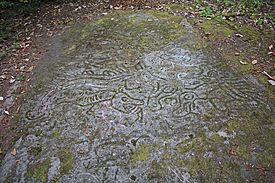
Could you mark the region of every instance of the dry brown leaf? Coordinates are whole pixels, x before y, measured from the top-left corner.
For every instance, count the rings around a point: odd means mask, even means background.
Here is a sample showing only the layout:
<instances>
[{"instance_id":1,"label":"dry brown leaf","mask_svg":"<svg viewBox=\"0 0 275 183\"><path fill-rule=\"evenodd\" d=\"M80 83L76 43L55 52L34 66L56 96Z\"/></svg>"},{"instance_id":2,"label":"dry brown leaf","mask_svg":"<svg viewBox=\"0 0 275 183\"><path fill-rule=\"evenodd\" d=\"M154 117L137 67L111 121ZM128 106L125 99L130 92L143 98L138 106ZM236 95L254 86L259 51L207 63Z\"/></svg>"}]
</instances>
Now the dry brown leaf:
<instances>
[{"instance_id":1,"label":"dry brown leaf","mask_svg":"<svg viewBox=\"0 0 275 183\"><path fill-rule=\"evenodd\" d=\"M240 61L241 64L245 65L249 64L245 61Z\"/></svg>"},{"instance_id":2,"label":"dry brown leaf","mask_svg":"<svg viewBox=\"0 0 275 183\"><path fill-rule=\"evenodd\" d=\"M30 72L32 71L34 67L32 65L30 68L25 71Z\"/></svg>"},{"instance_id":3,"label":"dry brown leaf","mask_svg":"<svg viewBox=\"0 0 275 183\"><path fill-rule=\"evenodd\" d=\"M270 79L275 80L275 76L272 76L265 71L263 71L263 75L264 74Z\"/></svg>"},{"instance_id":4,"label":"dry brown leaf","mask_svg":"<svg viewBox=\"0 0 275 183\"><path fill-rule=\"evenodd\" d=\"M239 33L235 34L236 37L245 37L241 34L237 34Z\"/></svg>"},{"instance_id":5,"label":"dry brown leaf","mask_svg":"<svg viewBox=\"0 0 275 183\"><path fill-rule=\"evenodd\" d=\"M233 155L236 156L237 154L235 149L234 148L230 148L229 151L229 155Z\"/></svg>"},{"instance_id":6,"label":"dry brown leaf","mask_svg":"<svg viewBox=\"0 0 275 183\"><path fill-rule=\"evenodd\" d=\"M11 153L14 157L16 154L17 153L15 147L11 152Z\"/></svg>"}]
</instances>

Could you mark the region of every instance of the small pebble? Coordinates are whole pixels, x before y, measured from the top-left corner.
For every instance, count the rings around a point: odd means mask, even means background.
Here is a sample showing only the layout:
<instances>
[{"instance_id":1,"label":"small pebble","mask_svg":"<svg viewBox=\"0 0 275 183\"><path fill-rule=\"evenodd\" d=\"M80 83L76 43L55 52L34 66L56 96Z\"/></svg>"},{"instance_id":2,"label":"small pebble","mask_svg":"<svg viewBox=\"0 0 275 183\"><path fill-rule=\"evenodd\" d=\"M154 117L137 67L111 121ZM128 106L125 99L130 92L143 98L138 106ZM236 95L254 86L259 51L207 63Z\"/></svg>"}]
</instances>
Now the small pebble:
<instances>
[{"instance_id":1,"label":"small pebble","mask_svg":"<svg viewBox=\"0 0 275 183\"><path fill-rule=\"evenodd\" d=\"M5 75L1 75L0 78L0 80L5 80L6 78L6 76Z\"/></svg>"},{"instance_id":2,"label":"small pebble","mask_svg":"<svg viewBox=\"0 0 275 183\"><path fill-rule=\"evenodd\" d=\"M13 84L15 81L15 79L10 79L9 82L11 84Z\"/></svg>"},{"instance_id":3,"label":"small pebble","mask_svg":"<svg viewBox=\"0 0 275 183\"><path fill-rule=\"evenodd\" d=\"M253 60L251 63L254 65L258 63L257 60Z\"/></svg>"}]
</instances>

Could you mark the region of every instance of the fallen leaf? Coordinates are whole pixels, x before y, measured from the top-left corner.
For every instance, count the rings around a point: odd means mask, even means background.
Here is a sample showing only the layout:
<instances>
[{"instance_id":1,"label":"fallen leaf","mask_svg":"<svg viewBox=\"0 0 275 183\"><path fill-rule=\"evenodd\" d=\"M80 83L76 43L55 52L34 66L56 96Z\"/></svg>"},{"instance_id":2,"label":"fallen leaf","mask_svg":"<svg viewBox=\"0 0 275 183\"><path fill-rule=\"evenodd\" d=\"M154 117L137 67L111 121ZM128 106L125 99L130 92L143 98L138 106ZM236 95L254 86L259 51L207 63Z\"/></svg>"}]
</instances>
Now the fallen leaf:
<instances>
[{"instance_id":1,"label":"fallen leaf","mask_svg":"<svg viewBox=\"0 0 275 183\"><path fill-rule=\"evenodd\" d=\"M241 34L235 34L236 37L245 37Z\"/></svg>"},{"instance_id":2,"label":"fallen leaf","mask_svg":"<svg viewBox=\"0 0 275 183\"><path fill-rule=\"evenodd\" d=\"M4 113L7 115L11 114L9 112L5 110Z\"/></svg>"},{"instance_id":3,"label":"fallen leaf","mask_svg":"<svg viewBox=\"0 0 275 183\"><path fill-rule=\"evenodd\" d=\"M11 152L11 153L14 157L16 154L16 149L14 148Z\"/></svg>"},{"instance_id":4,"label":"fallen leaf","mask_svg":"<svg viewBox=\"0 0 275 183\"><path fill-rule=\"evenodd\" d=\"M275 81L273 80L268 80L269 83L273 86L275 86Z\"/></svg>"},{"instance_id":5,"label":"fallen leaf","mask_svg":"<svg viewBox=\"0 0 275 183\"><path fill-rule=\"evenodd\" d=\"M241 54L236 52L235 55L238 56Z\"/></svg>"},{"instance_id":6,"label":"fallen leaf","mask_svg":"<svg viewBox=\"0 0 275 183\"><path fill-rule=\"evenodd\" d=\"M270 49L268 50L272 50L273 46L274 45L270 45L268 48Z\"/></svg>"},{"instance_id":7,"label":"fallen leaf","mask_svg":"<svg viewBox=\"0 0 275 183\"><path fill-rule=\"evenodd\" d=\"M251 63L254 65L258 63L258 61L257 60L253 60Z\"/></svg>"},{"instance_id":8,"label":"fallen leaf","mask_svg":"<svg viewBox=\"0 0 275 183\"><path fill-rule=\"evenodd\" d=\"M265 175L266 173L266 168L264 166L260 165L255 168L262 174L260 175Z\"/></svg>"},{"instance_id":9,"label":"fallen leaf","mask_svg":"<svg viewBox=\"0 0 275 183\"><path fill-rule=\"evenodd\" d=\"M249 64L245 61L240 61L241 64L245 65Z\"/></svg>"},{"instance_id":10,"label":"fallen leaf","mask_svg":"<svg viewBox=\"0 0 275 183\"><path fill-rule=\"evenodd\" d=\"M34 67L32 65L30 68L25 71L27 72L31 72L32 71Z\"/></svg>"},{"instance_id":11,"label":"fallen leaf","mask_svg":"<svg viewBox=\"0 0 275 183\"><path fill-rule=\"evenodd\" d=\"M263 75L264 73L269 79L274 80L275 80L275 76L272 76L265 71L263 71Z\"/></svg>"},{"instance_id":12,"label":"fallen leaf","mask_svg":"<svg viewBox=\"0 0 275 183\"><path fill-rule=\"evenodd\" d=\"M4 97L0 96L0 101L3 101L4 99Z\"/></svg>"},{"instance_id":13,"label":"fallen leaf","mask_svg":"<svg viewBox=\"0 0 275 183\"><path fill-rule=\"evenodd\" d=\"M270 55L274 53L275 52L269 52L266 54Z\"/></svg>"},{"instance_id":14,"label":"fallen leaf","mask_svg":"<svg viewBox=\"0 0 275 183\"><path fill-rule=\"evenodd\" d=\"M235 149L234 148L230 148L229 151L229 155L233 155L236 156L237 154Z\"/></svg>"}]
</instances>

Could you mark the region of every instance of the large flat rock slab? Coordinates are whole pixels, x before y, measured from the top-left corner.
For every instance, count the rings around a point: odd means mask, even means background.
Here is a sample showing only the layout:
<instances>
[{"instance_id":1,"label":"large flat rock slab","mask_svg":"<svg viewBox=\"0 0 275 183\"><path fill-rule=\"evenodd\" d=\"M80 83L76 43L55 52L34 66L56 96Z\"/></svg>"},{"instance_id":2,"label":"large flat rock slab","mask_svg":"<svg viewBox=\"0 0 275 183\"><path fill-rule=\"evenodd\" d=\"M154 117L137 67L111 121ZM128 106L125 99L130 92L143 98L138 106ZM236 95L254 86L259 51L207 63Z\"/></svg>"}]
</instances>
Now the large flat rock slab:
<instances>
[{"instance_id":1,"label":"large flat rock slab","mask_svg":"<svg viewBox=\"0 0 275 183\"><path fill-rule=\"evenodd\" d=\"M1 165L0 182L93 182L242 182L246 180L254 180L271 183L274 179L272 159L274 160L274 117L272 113L273 106L269 103L264 93L265 89L251 76L244 76L226 66L225 62L216 51L206 47L196 48L200 41L187 21L179 17L156 11L119 11L104 15L100 15L88 25L77 25L68 29L64 34L53 39L52 48L36 70L33 90L23 105L20 123L25 133L14 146L17 155L7 154Z\"/></svg>"}]
</instances>

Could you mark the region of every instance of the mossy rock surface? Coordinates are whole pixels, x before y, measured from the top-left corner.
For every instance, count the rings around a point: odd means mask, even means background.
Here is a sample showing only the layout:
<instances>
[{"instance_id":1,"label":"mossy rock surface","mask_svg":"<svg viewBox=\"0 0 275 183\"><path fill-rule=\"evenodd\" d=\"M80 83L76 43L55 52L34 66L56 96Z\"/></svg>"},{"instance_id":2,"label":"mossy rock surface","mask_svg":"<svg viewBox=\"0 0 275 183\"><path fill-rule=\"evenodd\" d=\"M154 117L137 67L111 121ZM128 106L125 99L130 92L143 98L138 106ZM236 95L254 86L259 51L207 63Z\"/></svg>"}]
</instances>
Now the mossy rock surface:
<instances>
[{"instance_id":1,"label":"mossy rock surface","mask_svg":"<svg viewBox=\"0 0 275 183\"><path fill-rule=\"evenodd\" d=\"M240 63L249 54L255 53L255 49L235 55L234 45L215 50L209 41L229 41L233 39L240 39L240 43L247 47L263 39L260 33L247 27L239 27L227 21L205 19L201 21L196 19L191 24L182 17L172 15L166 12L151 10L141 11L115 11L97 15L91 22L70 26L63 34L52 38L52 46L39 67L35 70L32 90L24 102L19 120L26 125L26 135L15 144L17 153L14 157L8 153L0 167L0 180L19 182L23 179L27 182L177 182L243 182L247 181L274 182L273 168L274 152L274 105L268 96L272 95L271 90L260 84L256 78L248 73L255 68L253 64L241 64L238 68L230 67ZM172 10L189 8L176 5L171 5ZM237 38L236 33L245 35ZM228 53L223 52L228 48Z\"/></svg>"},{"instance_id":2,"label":"mossy rock surface","mask_svg":"<svg viewBox=\"0 0 275 183\"><path fill-rule=\"evenodd\" d=\"M47 181L48 171L50 167L50 161L51 160L47 159L40 162L39 162L33 165L28 169L27 173L27 177L31 178L37 181L41 181L42 183L46 183Z\"/></svg>"}]
</instances>

